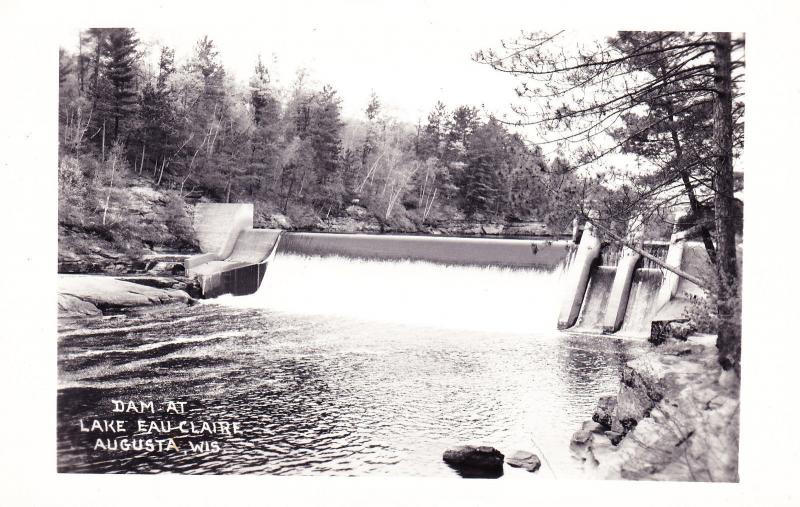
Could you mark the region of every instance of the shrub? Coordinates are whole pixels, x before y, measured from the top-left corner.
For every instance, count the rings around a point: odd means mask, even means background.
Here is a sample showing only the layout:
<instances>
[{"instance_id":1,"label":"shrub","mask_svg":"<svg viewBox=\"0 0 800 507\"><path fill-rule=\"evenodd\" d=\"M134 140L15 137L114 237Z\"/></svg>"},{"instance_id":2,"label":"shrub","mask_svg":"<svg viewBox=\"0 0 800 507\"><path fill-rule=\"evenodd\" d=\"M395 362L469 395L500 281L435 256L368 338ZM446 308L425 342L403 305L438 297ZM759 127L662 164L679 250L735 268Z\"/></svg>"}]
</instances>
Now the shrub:
<instances>
[{"instance_id":1,"label":"shrub","mask_svg":"<svg viewBox=\"0 0 800 507\"><path fill-rule=\"evenodd\" d=\"M739 280L729 281L722 283L715 277L711 277L711 285L710 290L706 291L705 298L692 297L692 303L685 312L686 316L697 331L703 333L717 334L719 327L724 321L739 329L741 325L741 284ZM727 316L719 316L719 309L724 307L729 309Z\"/></svg>"}]
</instances>

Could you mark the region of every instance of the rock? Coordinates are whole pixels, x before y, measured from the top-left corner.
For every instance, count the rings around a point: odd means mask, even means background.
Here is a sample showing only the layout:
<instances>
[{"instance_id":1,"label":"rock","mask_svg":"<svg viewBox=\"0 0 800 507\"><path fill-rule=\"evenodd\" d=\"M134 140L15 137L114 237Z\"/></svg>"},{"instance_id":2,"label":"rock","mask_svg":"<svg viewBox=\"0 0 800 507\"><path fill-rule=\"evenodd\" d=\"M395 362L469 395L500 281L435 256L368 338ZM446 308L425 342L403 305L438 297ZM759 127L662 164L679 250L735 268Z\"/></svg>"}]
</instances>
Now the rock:
<instances>
[{"instance_id":1,"label":"rock","mask_svg":"<svg viewBox=\"0 0 800 507\"><path fill-rule=\"evenodd\" d=\"M449 465L457 471L464 477L499 477L502 473L504 456L501 452L494 448L489 446L479 446L465 445L452 448L445 451L443 455L443 460Z\"/></svg>"},{"instance_id":2,"label":"rock","mask_svg":"<svg viewBox=\"0 0 800 507\"><path fill-rule=\"evenodd\" d=\"M614 412L617 405L617 400L616 396L604 396L599 398L598 405L592 417L593 421L598 423L610 430L613 420Z\"/></svg>"},{"instance_id":3,"label":"rock","mask_svg":"<svg viewBox=\"0 0 800 507\"><path fill-rule=\"evenodd\" d=\"M503 234L507 236L552 236L554 233L548 229L545 223L541 222L513 222L508 224L504 227Z\"/></svg>"},{"instance_id":4,"label":"rock","mask_svg":"<svg viewBox=\"0 0 800 507\"><path fill-rule=\"evenodd\" d=\"M605 430L601 424L595 421L587 420L582 424L582 430L592 433L603 433Z\"/></svg>"},{"instance_id":5,"label":"rock","mask_svg":"<svg viewBox=\"0 0 800 507\"><path fill-rule=\"evenodd\" d=\"M367 215L367 209L361 206L355 205L351 205L346 208L345 211L348 215L355 218L359 218L363 217Z\"/></svg>"},{"instance_id":6,"label":"rock","mask_svg":"<svg viewBox=\"0 0 800 507\"><path fill-rule=\"evenodd\" d=\"M512 456L506 459L506 463L510 466L518 468L522 468L530 472L535 472L541 467L541 462L538 456L527 451L518 450Z\"/></svg>"},{"instance_id":7,"label":"rock","mask_svg":"<svg viewBox=\"0 0 800 507\"><path fill-rule=\"evenodd\" d=\"M579 447L584 446L588 444L592 438L592 433L588 431L582 429L575 432L572 436L570 443L571 446L575 447Z\"/></svg>"},{"instance_id":8,"label":"rock","mask_svg":"<svg viewBox=\"0 0 800 507\"><path fill-rule=\"evenodd\" d=\"M269 228L290 229L292 228L291 224L286 216L278 213L279 214L274 214L269 217Z\"/></svg>"},{"instance_id":9,"label":"rock","mask_svg":"<svg viewBox=\"0 0 800 507\"><path fill-rule=\"evenodd\" d=\"M174 276L170 277L164 276L157 276L137 275L135 276L121 277L117 278L122 281L134 283L161 289L173 289L183 291L195 298L202 298L202 293L201 288L199 283L196 279L183 276Z\"/></svg>"},{"instance_id":10,"label":"rock","mask_svg":"<svg viewBox=\"0 0 800 507\"><path fill-rule=\"evenodd\" d=\"M482 226L482 234L487 235L500 235L503 233L504 227L502 224L486 224Z\"/></svg>"},{"instance_id":11,"label":"rock","mask_svg":"<svg viewBox=\"0 0 800 507\"><path fill-rule=\"evenodd\" d=\"M93 304L68 294L58 294L58 310L60 318L69 318L93 316L97 316L102 315L102 312Z\"/></svg>"},{"instance_id":12,"label":"rock","mask_svg":"<svg viewBox=\"0 0 800 507\"><path fill-rule=\"evenodd\" d=\"M621 442L623 437L625 436L623 433L615 431L606 431L605 434L609 439L611 441L612 445L617 446Z\"/></svg>"},{"instance_id":13,"label":"rock","mask_svg":"<svg viewBox=\"0 0 800 507\"><path fill-rule=\"evenodd\" d=\"M673 320L668 320L652 321L650 336L648 339L649 342L657 345L664 343L667 339L672 339L684 341L695 331L687 319L677 319Z\"/></svg>"},{"instance_id":14,"label":"rock","mask_svg":"<svg viewBox=\"0 0 800 507\"><path fill-rule=\"evenodd\" d=\"M643 377L644 373L629 366L624 366L622 376L622 383L617 399L617 407L614 415L620 422L632 420L638 420L648 415L650 411L661 398L660 387L657 380ZM618 432L618 427L609 428Z\"/></svg>"},{"instance_id":15,"label":"rock","mask_svg":"<svg viewBox=\"0 0 800 507\"><path fill-rule=\"evenodd\" d=\"M86 275L58 275L59 308L63 304L66 309L79 307L77 303L72 298L91 304L101 311L117 312L137 307L171 304L189 304L193 301L188 294L182 290L168 289L162 289L124 281L108 276ZM87 311L91 311L86 304L79 305Z\"/></svg>"},{"instance_id":16,"label":"rock","mask_svg":"<svg viewBox=\"0 0 800 507\"><path fill-rule=\"evenodd\" d=\"M669 328L669 332L671 338L679 340L684 341L691 335L694 330L689 322L671 322Z\"/></svg>"}]
</instances>

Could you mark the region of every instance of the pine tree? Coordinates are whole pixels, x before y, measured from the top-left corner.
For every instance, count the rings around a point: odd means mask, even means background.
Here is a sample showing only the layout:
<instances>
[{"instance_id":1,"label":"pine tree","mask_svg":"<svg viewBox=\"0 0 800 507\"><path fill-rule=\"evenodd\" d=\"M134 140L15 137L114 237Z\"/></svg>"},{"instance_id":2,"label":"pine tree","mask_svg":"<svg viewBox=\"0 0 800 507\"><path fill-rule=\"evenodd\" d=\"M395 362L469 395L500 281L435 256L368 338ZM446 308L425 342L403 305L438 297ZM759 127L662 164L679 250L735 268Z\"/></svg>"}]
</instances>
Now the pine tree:
<instances>
[{"instance_id":1,"label":"pine tree","mask_svg":"<svg viewBox=\"0 0 800 507\"><path fill-rule=\"evenodd\" d=\"M341 143L340 134L343 124L340 117L340 102L333 87L325 86L321 92L316 95L310 114L307 135L313 153L314 167L316 174L318 199L316 204L325 209L326 214L340 205L345 192L340 163Z\"/></svg>"},{"instance_id":2,"label":"pine tree","mask_svg":"<svg viewBox=\"0 0 800 507\"><path fill-rule=\"evenodd\" d=\"M133 29L127 28L108 29L108 40L103 52L108 60L106 66L106 79L111 83L111 95L109 99L109 111L113 121L113 140L117 140L120 132L120 124L132 117L135 113L137 104L136 75L135 65L137 57L137 47L139 42Z\"/></svg>"},{"instance_id":3,"label":"pine tree","mask_svg":"<svg viewBox=\"0 0 800 507\"><path fill-rule=\"evenodd\" d=\"M501 167L507 163L505 148L506 131L495 119L491 118L488 122L476 128L470 139L470 148L466 155L466 165L461 177L460 188L463 209L469 215L492 212L496 209L496 201L500 194L500 187L499 172Z\"/></svg>"}]
</instances>

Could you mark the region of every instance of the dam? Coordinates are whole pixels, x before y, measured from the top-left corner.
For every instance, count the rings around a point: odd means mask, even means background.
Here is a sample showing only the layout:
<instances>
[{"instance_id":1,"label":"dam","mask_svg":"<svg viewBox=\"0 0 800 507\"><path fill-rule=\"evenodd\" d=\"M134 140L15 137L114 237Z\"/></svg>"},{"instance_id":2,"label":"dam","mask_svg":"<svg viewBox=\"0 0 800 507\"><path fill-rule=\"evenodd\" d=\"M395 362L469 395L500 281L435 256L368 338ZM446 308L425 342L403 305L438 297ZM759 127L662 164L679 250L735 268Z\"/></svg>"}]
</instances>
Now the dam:
<instances>
[{"instance_id":1,"label":"dam","mask_svg":"<svg viewBox=\"0 0 800 507\"><path fill-rule=\"evenodd\" d=\"M511 312L530 321L530 326L552 326L564 331L593 334L612 334L628 337L650 336L652 322L681 320L691 297L703 295L700 288L625 247L601 243L588 222L578 243L568 239L510 239L291 232L253 228L253 209L251 204L198 204L194 222L202 253L185 260L186 273L198 279L205 299L225 295L242 296L259 295L234 304L255 306L272 299L278 307L315 306L320 313L352 313L350 308L335 298L336 287L356 283L376 298L374 308L361 314L371 318L386 314L386 307L428 301L413 309L414 314L430 325L437 325L436 313L445 312L439 301L453 300L453 290L470 293L476 304L473 315L501 315L505 322ZM676 233L669 242L641 242L641 247L656 258L700 277L709 269L701 243L687 242ZM390 276L388 270L408 270L408 263L422 263L438 274L416 279L410 287L407 282L415 278ZM465 268L458 273L470 279L469 283L448 275L456 265ZM443 275L449 287L431 287L429 282ZM407 297L401 302L386 295L405 291ZM313 302L309 294L327 294L325 301ZM331 257L355 260L345 264L330 261ZM305 294L292 304L291 293ZM462 315L462 322L473 321Z\"/></svg>"}]
</instances>

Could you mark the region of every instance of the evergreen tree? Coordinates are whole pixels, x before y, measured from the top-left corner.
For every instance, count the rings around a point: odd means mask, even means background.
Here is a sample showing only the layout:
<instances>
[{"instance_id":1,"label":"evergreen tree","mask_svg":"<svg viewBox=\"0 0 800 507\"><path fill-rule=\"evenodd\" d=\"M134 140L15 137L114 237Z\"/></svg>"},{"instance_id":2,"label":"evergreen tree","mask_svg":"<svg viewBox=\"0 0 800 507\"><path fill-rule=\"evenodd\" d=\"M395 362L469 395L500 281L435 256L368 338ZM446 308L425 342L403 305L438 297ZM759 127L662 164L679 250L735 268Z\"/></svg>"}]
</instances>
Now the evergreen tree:
<instances>
[{"instance_id":1,"label":"evergreen tree","mask_svg":"<svg viewBox=\"0 0 800 507\"><path fill-rule=\"evenodd\" d=\"M107 60L105 77L110 83L111 94L108 98L108 109L113 122L113 140L117 140L120 132L120 125L135 115L138 100L136 86L136 71L137 47L139 42L133 29L127 28L114 28L108 30L108 36L104 51Z\"/></svg>"},{"instance_id":2,"label":"evergreen tree","mask_svg":"<svg viewBox=\"0 0 800 507\"><path fill-rule=\"evenodd\" d=\"M170 81L176 72L174 64L174 49L162 46L160 55L158 73L155 84L149 81L143 87L141 100L140 113L142 129L141 138L142 143L140 167L144 168L144 160L153 160L157 163L163 160L176 149L175 144L179 130L175 108L175 93Z\"/></svg>"},{"instance_id":3,"label":"evergreen tree","mask_svg":"<svg viewBox=\"0 0 800 507\"><path fill-rule=\"evenodd\" d=\"M505 129L493 117L488 122L476 128L470 139L470 148L466 155L466 166L462 175L460 189L463 210L469 215L473 215L477 213L488 213L496 211L497 200L500 194L500 186L499 171L502 166L508 163L505 151Z\"/></svg>"},{"instance_id":4,"label":"evergreen tree","mask_svg":"<svg viewBox=\"0 0 800 507\"><path fill-rule=\"evenodd\" d=\"M345 192L343 179L340 166L341 143L340 134L343 124L340 117L340 102L334 89L326 85L321 92L317 94L309 111L307 137L313 153L314 166L318 188L318 196L316 204L329 210L338 208Z\"/></svg>"},{"instance_id":5,"label":"evergreen tree","mask_svg":"<svg viewBox=\"0 0 800 507\"><path fill-rule=\"evenodd\" d=\"M263 63L259 54L250 83L250 103L253 113L253 122L254 128L251 134L251 149L248 164L248 175L250 179L249 191L252 195L258 187L264 190L269 189L269 184L275 180L274 176L278 170L280 156L282 127L281 122L281 106L270 86L269 72Z\"/></svg>"}]
</instances>

